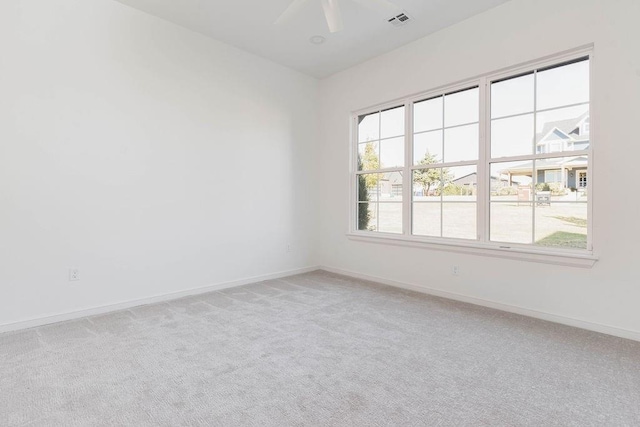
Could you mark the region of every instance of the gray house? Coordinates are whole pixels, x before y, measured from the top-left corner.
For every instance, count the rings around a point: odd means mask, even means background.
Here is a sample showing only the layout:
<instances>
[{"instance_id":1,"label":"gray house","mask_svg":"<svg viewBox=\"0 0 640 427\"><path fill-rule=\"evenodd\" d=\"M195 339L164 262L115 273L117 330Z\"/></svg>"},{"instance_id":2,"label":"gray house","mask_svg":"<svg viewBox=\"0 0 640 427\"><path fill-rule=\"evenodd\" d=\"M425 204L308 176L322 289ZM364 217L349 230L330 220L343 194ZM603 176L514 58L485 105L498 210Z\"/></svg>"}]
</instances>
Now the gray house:
<instances>
[{"instance_id":1,"label":"gray house","mask_svg":"<svg viewBox=\"0 0 640 427\"><path fill-rule=\"evenodd\" d=\"M589 140L590 128L589 113L587 112L576 118L547 123L540 134L536 136L536 150L538 154L550 153L568 151L575 151L584 150L589 148Z\"/></svg>"},{"instance_id":2,"label":"gray house","mask_svg":"<svg viewBox=\"0 0 640 427\"><path fill-rule=\"evenodd\" d=\"M402 173L398 172L388 173L382 174L378 183L378 189L380 197L387 197L392 198L402 196Z\"/></svg>"},{"instance_id":3,"label":"gray house","mask_svg":"<svg viewBox=\"0 0 640 427\"><path fill-rule=\"evenodd\" d=\"M587 158L583 156L570 156L571 151L585 150L589 148L589 136L590 130L589 113L587 112L576 118L547 123L540 134L536 138L536 150L538 154L567 152L568 157L541 160L537 161L535 166L537 183L559 184L568 189L586 189L588 183ZM501 175L505 176L511 185L517 180L513 177L524 176L533 177L533 162L527 161L500 171Z\"/></svg>"}]
</instances>

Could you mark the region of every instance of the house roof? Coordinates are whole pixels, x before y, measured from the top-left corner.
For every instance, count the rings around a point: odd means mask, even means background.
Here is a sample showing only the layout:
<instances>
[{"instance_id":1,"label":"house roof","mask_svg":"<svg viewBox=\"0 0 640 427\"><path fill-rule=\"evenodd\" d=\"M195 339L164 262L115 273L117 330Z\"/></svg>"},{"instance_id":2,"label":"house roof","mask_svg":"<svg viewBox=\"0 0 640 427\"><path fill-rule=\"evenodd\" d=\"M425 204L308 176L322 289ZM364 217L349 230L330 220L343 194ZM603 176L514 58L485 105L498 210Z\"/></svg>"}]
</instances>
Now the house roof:
<instances>
[{"instance_id":1,"label":"house roof","mask_svg":"<svg viewBox=\"0 0 640 427\"><path fill-rule=\"evenodd\" d=\"M580 168L587 167L588 163L587 157L581 156L568 159L566 157L562 158L557 158L537 160L536 163L536 170L551 170L565 168ZM531 175L533 167L533 161L528 161L513 166L500 171L502 173L522 174Z\"/></svg>"},{"instance_id":2,"label":"house roof","mask_svg":"<svg viewBox=\"0 0 640 427\"><path fill-rule=\"evenodd\" d=\"M392 184L402 184L402 173L400 172L390 172L382 175L383 176L379 179L382 181L388 181Z\"/></svg>"},{"instance_id":3,"label":"house roof","mask_svg":"<svg viewBox=\"0 0 640 427\"><path fill-rule=\"evenodd\" d=\"M568 119L551 122L546 123L542 131L536 137L537 141L540 142L547 138L553 131L557 129L569 138L573 140L581 140L588 139L581 135L573 134L573 133L585 119L589 117L589 112L587 111L579 116L571 119Z\"/></svg>"},{"instance_id":4,"label":"house roof","mask_svg":"<svg viewBox=\"0 0 640 427\"><path fill-rule=\"evenodd\" d=\"M471 172L473 173L470 173L452 180L454 183L469 177L477 175L477 173L475 172Z\"/></svg>"},{"instance_id":5,"label":"house roof","mask_svg":"<svg viewBox=\"0 0 640 427\"><path fill-rule=\"evenodd\" d=\"M451 181L454 183L458 182L464 179L472 176L477 178L477 172L473 172L453 180ZM491 175L490 178L493 181L508 182L508 180L498 175Z\"/></svg>"}]
</instances>

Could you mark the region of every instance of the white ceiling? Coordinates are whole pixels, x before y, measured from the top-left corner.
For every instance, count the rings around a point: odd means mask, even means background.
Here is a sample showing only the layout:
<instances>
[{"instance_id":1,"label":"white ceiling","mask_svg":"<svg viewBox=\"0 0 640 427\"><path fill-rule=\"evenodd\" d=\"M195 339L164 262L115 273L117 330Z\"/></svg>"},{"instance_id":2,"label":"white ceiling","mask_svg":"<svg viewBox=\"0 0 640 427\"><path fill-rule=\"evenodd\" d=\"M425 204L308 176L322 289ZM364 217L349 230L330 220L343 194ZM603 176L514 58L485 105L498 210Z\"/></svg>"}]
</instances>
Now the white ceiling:
<instances>
[{"instance_id":1,"label":"white ceiling","mask_svg":"<svg viewBox=\"0 0 640 427\"><path fill-rule=\"evenodd\" d=\"M339 0L344 22L344 31L331 34L327 27L320 0L309 0L293 20L281 25L272 25L278 16L291 4L292 0L115 0L122 3L284 65L298 70L313 77L323 78L432 33L503 3L509 0L392 0L412 18L412 22L402 27L395 27L386 22L387 18L350 0ZM323 45L312 45L308 39L316 34L327 38Z\"/></svg>"}]
</instances>

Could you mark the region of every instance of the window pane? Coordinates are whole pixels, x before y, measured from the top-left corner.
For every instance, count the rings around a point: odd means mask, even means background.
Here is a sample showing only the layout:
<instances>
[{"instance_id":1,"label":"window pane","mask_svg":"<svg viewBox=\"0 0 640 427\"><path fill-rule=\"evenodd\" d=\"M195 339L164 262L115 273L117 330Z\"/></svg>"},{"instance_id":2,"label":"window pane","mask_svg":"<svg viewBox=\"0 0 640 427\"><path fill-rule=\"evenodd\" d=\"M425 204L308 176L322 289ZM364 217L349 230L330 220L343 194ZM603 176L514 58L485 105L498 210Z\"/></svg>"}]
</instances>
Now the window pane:
<instances>
[{"instance_id":1,"label":"window pane","mask_svg":"<svg viewBox=\"0 0 640 427\"><path fill-rule=\"evenodd\" d=\"M479 130L478 123L466 126L458 127L445 130L444 155L444 163L452 162L478 160L479 148Z\"/></svg>"},{"instance_id":2,"label":"window pane","mask_svg":"<svg viewBox=\"0 0 640 427\"><path fill-rule=\"evenodd\" d=\"M540 110L570 105L589 101L589 61L585 60L573 64L557 67L543 71L537 72L537 109Z\"/></svg>"},{"instance_id":3,"label":"window pane","mask_svg":"<svg viewBox=\"0 0 640 427\"><path fill-rule=\"evenodd\" d=\"M402 193L403 179L402 172L392 172L390 173L380 174L379 187L380 189L379 194L380 192L379 201L402 201Z\"/></svg>"},{"instance_id":4,"label":"window pane","mask_svg":"<svg viewBox=\"0 0 640 427\"><path fill-rule=\"evenodd\" d=\"M517 243L528 244L532 244L533 223L532 202L493 202L490 206L490 240L497 242Z\"/></svg>"},{"instance_id":5,"label":"window pane","mask_svg":"<svg viewBox=\"0 0 640 427\"><path fill-rule=\"evenodd\" d=\"M478 88L471 89L455 93L450 95L446 95L444 100L445 120L445 127L454 126L477 122L479 119L479 92Z\"/></svg>"},{"instance_id":6,"label":"window pane","mask_svg":"<svg viewBox=\"0 0 640 427\"><path fill-rule=\"evenodd\" d=\"M490 227L490 241L531 244L533 240L533 161L523 161L521 162L506 162L492 163L490 168L491 182Z\"/></svg>"},{"instance_id":7,"label":"window pane","mask_svg":"<svg viewBox=\"0 0 640 427\"><path fill-rule=\"evenodd\" d=\"M443 203L442 207L443 237L467 239L477 240L477 231L476 227L477 217L477 207L476 203Z\"/></svg>"},{"instance_id":8,"label":"window pane","mask_svg":"<svg viewBox=\"0 0 640 427\"><path fill-rule=\"evenodd\" d=\"M533 112L534 108L534 75L532 73L527 75L498 82L491 85L491 118L496 118L523 113Z\"/></svg>"},{"instance_id":9,"label":"window pane","mask_svg":"<svg viewBox=\"0 0 640 427\"><path fill-rule=\"evenodd\" d=\"M380 113L373 113L371 114L359 116L358 121L359 121L358 130L358 142L364 142L379 139L379 127Z\"/></svg>"},{"instance_id":10,"label":"window pane","mask_svg":"<svg viewBox=\"0 0 640 427\"><path fill-rule=\"evenodd\" d=\"M432 164L441 162L443 158L443 134L442 130L428 132L414 135L414 164Z\"/></svg>"},{"instance_id":11,"label":"window pane","mask_svg":"<svg viewBox=\"0 0 640 427\"><path fill-rule=\"evenodd\" d=\"M414 132L421 132L443 128L443 97L439 97L415 103L414 106Z\"/></svg>"},{"instance_id":12,"label":"window pane","mask_svg":"<svg viewBox=\"0 0 640 427\"><path fill-rule=\"evenodd\" d=\"M533 200L533 161L522 161L520 162L504 162L492 163L490 169L491 197L491 201L503 201L516 202L526 204Z\"/></svg>"},{"instance_id":13,"label":"window pane","mask_svg":"<svg viewBox=\"0 0 640 427\"><path fill-rule=\"evenodd\" d=\"M358 170L372 170L379 169L379 154L378 150L379 142L377 141L373 141L371 142L358 144Z\"/></svg>"},{"instance_id":14,"label":"window pane","mask_svg":"<svg viewBox=\"0 0 640 427\"><path fill-rule=\"evenodd\" d=\"M380 138L386 138L404 135L405 115L404 116L405 107L401 106L381 112L381 134Z\"/></svg>"},{"instance_id":15,"label":"window pane","mask_svg":"<svg viewBox=\"0 0 640 427\"><path fill-rule=\"evenodd\" d=\"M531 155L533 151L534 125L534 114L527 114L527 115L495 120L491 121L491 157L495 158L522 155Z\"/></svg>"},{"instance_id":16,"label":"window pane","mask_svg":"<svg viewBox=\"0 0 640 427\"><path fill-rule=\"evenodd\" d=\"M443 201L468 202L475 202L477 195L477 168L474 164L473 166L468 166L445 168L442 169L442 181L444 186L442 193Z\"/></svg>"},{"instance_id":17,"label":"window pane","mask_svg":"<svg viewBox=\"0 0 640 427\"><path fill-rule=\"evenodd\" d=\"M404 137L389 139L380 141L380 168L400 167L404 165Z\"/></svg>"},{"instance_id":18,"label":"window pane","mask_svg":"<svg viewBox=\"0 0 640 427\"><path fill-rule=\"evenodd\" d=\"M366 201L377 201L378 199L379 192L378 188L380 179L379 178L380 174L363 174L357 176L357 184L358 188L357 193L359 202Z\"/></svg>"},{"instance_id":19,"label":"window pane","mask_svg":"<svg viewBox=\"0 0 640 427\"><path fill-rule=\"evenodd\" d=\"M413 170L413 197L414 201L428 201L435 200L440 201L441 191L441 178L442 170L439 168L434 168L430 169Z\"/></svg>"},{"instance_id":20,"label":"window pane","mask_svg":"<svg viewBox=\"0 0 640 427\"><path fill-rule=\"evenodd\" d=\"M588 105L557 109L544 112L537 115L536 151L538 154L568 151L585 150L589 148L590 135L589 118L589 109Z\"/></svg>"},{"instance_id":21,"label":"window pane","mask_svg":"<svg viewBox=\"0 0 640 427\"><path fill-rule=\"evenodd\" d=\"M587 203L555 203L553 202L548 205L542 204L536 204L535 244L541 246L566 248L581 249L587 249Z\"/></svg>"},{"instance_id":22,"label":"window pane","mask_svg":"<svg viewBox=\"0 0 640 427\"><path fill-rule=\"evenodd\" d=\"M550 202L558 201L567 202L586 201L587 185L588 156L575 156L571 157L566 157L536 160L535 164L536 176L536 183L535 187L537 195L542 194L548 196Z\"/></svg>"},{"instance_id":23,"label":"window pane","mask_svg":"<svg viewBox=\"0 0 640 427\"><path fill-rule=\"evenodd\" d=\"M394 203L379 203L378 206L379 211L378 224L378 231L382 232L402 234L402 203Z\"/></svg>"},{"instance_id":24,"label":"window pane","mask_svg":"<svg viewBox=\"0 0 640 427\"><path fill-rule=\"evenodd\" d=\"M441 203L413 203L413 216L412 233L415 235L441 237Z\"/></svg>"},{"instance_id":25,"label":"window pane","mask_svg":"<svg viewBox=\"0 0 640 427\"><path fill-rule=\"evenodd\" d=\"M358 203L358 211L357 224L358 230L370 230L375 229L376 221L376 215L377 203Z\"/></svg>"}]
</instances>

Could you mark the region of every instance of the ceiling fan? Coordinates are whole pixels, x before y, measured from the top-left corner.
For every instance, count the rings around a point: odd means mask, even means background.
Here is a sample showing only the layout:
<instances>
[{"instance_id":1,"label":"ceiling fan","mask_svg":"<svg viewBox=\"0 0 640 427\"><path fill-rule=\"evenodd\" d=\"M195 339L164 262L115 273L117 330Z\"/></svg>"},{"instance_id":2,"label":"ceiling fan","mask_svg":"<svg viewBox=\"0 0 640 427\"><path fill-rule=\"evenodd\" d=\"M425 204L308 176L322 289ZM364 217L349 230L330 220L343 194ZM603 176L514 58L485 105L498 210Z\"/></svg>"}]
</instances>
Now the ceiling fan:
<instances>
[{"instance_id":1,"label":"ceiling fan","mask_svg":"<svg viewBox=\"0 0 640 427\"><path fill-rule=\"evenodd\" d=\"M322 5L327 24L331 33L340 32L343 28L342 16L339 5L339 0L320 0ZM349 0L387 16L394 16L401 12L401 8L395 4L388 0ZM289 7L285 10L275 22L276 25L285 23L301 10L301 8L310 0L293 0Z\"/></svg>"}]
</instances>

